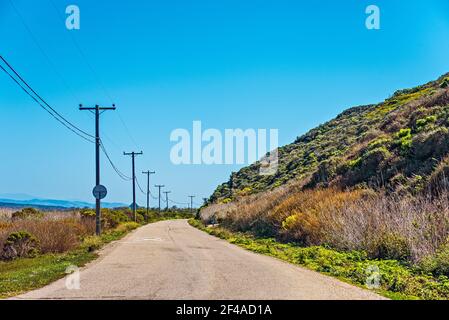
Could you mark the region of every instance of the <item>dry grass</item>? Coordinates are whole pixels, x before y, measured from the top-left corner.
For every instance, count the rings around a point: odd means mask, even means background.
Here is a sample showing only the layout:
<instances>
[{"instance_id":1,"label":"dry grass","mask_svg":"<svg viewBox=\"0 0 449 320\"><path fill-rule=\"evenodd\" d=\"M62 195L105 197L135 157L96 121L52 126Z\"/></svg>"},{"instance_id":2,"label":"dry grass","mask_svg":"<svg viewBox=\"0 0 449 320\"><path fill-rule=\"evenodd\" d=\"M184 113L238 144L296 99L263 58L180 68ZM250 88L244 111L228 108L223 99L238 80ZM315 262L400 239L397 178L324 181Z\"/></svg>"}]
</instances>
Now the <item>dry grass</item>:
<instances>
[{"instance_id":1,"label":"dry grass","mask_svg":"<svg viewBox=\"0 0 449 320\"><path fill-rule=\"evenodd\" d=\"M338 209L333 212L329 211L322 212L320 218L325 221L323 242L327 243L339 249L367 250L372 256L381 258L386 249L390 249L391 256L385 258L397 258L401 256L415 262L419 261L424 257L434 254L438 249L447 244L449 233L449 205L448 194L444 193L435 198L425 197L412 198L395 196L387 196L381 195L358 200L347 206ZM391 253L392 249L398 251Z\"/></svg>"},{"instance_id":2,"label":"dry grass","mask_svg":"<svg viewBox=\"0 0 449 320\"><path fill-rule=\"evenodd\" d=\"M212 204L201 210L201 217L204 222L208 223L213 220L226 224L226 226L236 231L259 230L263 233L269 233L277 227L269 223L268 216L273 209L292 193L296 193L303 186L298 184L287 184L276 189L239 198L235 201L225 204Z\"/></svg>"},{"instance_id":3,"label":"dry grass","mask_svg":"<svg viewBox=\"0 0 449 320\"><path fill-rule=\"evenodd\" d=\"M41 253L63 253L75 248L79 245L83 237L94 234L95 228L95 224L93 220L89 219L82 219L77 212L50 212L45 214L44 218L37 219L7 220L0 221L0 252L2 251L4 242L10 233L20 231L27 231L36 237L40 244L40 249Z\"/></svg>"},{"instance_id":4,"label":"dry grass","mask_svg":"<svg viewBox=\"0 0 449 320\"><path fill-rule=\"evenodd\" d=\"M364 250L373 258L394 259L415 262L433 254L440 248L448 243L449 231L449 192L443 192L432 198L423 196L409 197L388 195L367 190L343 191L328 189L305 191L289 188L280 188L273 191L251 196L232 203L210 206L201 212L202 218L207 222L211 215L217 216L222 225L234 231L250 232L263 236L274 236L286 242L296 242L306 246L317 245L324 245L341 250Z\"/></svg>"},{"instance_id":5,"label":"dry grass","mask_svg":"<svg viewBox=\"0 0 449 320\"><path fill-rule=\"evenodd\" d=\"M0 208L0 221L5 220L11 219L10 218L12 213L16 211L15 209L9 208Z\"/></svg>"}]
</instances>

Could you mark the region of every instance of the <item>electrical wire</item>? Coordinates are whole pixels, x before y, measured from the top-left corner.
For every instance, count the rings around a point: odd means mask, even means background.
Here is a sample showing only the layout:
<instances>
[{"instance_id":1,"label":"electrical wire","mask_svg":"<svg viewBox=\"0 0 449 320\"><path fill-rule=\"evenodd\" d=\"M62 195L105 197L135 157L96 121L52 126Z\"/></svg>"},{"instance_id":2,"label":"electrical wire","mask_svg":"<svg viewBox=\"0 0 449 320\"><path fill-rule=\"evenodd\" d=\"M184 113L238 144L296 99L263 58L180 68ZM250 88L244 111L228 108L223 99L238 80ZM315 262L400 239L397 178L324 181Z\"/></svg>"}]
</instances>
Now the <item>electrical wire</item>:
<instances>
[{"instance_id":1,"label":"electrical wire","mask_svg":"<svg viewBox=\"0 0 449 320\"><path fill-rule=\"evenodd\" d=\"M51 110L53 114L60 118L60 123L64 122L66 127L72 127L70 130L79 132L79 135L84 135L90 138L95 138L94 136L81 129L72 123L64 117L47 103L23 78L11 65L4 57L0 55L0 58L6 65L29 90L43 103ZM31 96L31 94L20 85L18 81L2 67L2 70L6 72L18 85L22 87L27 94ZM40 104L35 98L34 100Z\"/></svg>"},{"instance_id":2,"label":"electrical wire","mask_svg":"<svg viewBox=\"0 0 449 320\"><path fill-rule=\"evenodd\" d=\"M132 179L132 178L127 176L121 172L113 162L111 158L107 152L105 147L101 139L100 140L100 146L103 152L108 160L110 164L113 169L122 180L127 181L131 181Z\"/></svg>"},{"instance_id":3,"label":"electrical wire","mask_svg":"<svg viewBox=\"0 0 449 320\"><path fill-rule=\"evenodd\" d=\"M138 187L143 194L146 195L148 194L143 190L143 189L140 184L138 179L136 176L136 182L138 186ZM155 197L151 192L151 190L149 190L149 194L153 200L157 200L158 198L159 197ZM166 202L165 199L164 201Z\"/></svg>"},{"instance_id":4,"label":"electrical wire","mask_svg":"<svg viewBox=\"0 0 449 320\"><path fill-rule=\"evenodd\" d=\"M174 201L169 199L169 203L170 202L174 204L183 205L189 205L189 203L186 203Z\"/></svg>"},{"instance_id":5,"label":"electrical wire","mask_svg":"<svg viewBox=\"0 0 449 320\"><path fill-rule=\"evenodd\" d=\"M137 176L135 179L138 186L138 187L143 194L145 195L148 194L144 191L143 190L143 189L140 185L139 180L138 182Z\"/></svg>"},{"instance_id":6,"label":"electrical wire","mask_svg":"<svg viewBox=\"0 0 449 320\"><path fill-rule=\"evenodd\" d=\"M39 102L37 98L33 96L30 92L26 90L26 88L17 81L18 80L13 77L13 75L8 72L4 67L0 65L0 69L2 69L19 87L30 97L42 108L50 114L53 118L59 122L65 127L78 136L87 141L91 143L96 143L73 129L70 127L54 114L49 110L40 102Z\"/></svg>"},{"instance_id":7,"label":"electrical wire","mask_svg":"<svg viewBox=\"0 0 449 320\"><path fill-rule=\"evenodd\" d=\"M46 111L56 120L69 130L90 143L95 143L94 136L81 129L68 120L46 102L20 75L2 56L0 56L1 60L6 64L24 85L21 84L13 75L0 65L0 67L16 84L42 108ZM25 28L54 71L59 77L63 83L75 99L76 99L75 95L62 76L57 71L54 65L37 40L37 39L29 27L17 8L11 0L9 2L20 19ZM72 41L84 62L105 94L112 103L114 101L98 75L92 66L78 43L71 33L69 33ZM111 166L120 178L126 181L130 181L133 179L122 173L113 162L106 149L101 139L100 142L100 146ZM131 141L136 145L137 144L123 118L118 114L117 114L122 125ZM50 0L60 20L64 22L64 21L59 14L56 6L53 0ZM143 194L147 194L142 188L136 176L136 181L139 189ZM169 202L180 205L188 205L188 203L178 202L172 200L168 200ZM158 200L158 197L154 196L149 189L149 193L154 200ZM33 94L32 94L24 87L26 86ZM167 200L161 199L166 203L167 203ZM105 135L108 140L110 139Z\"/></svg>"},{"instance_id":8,"label":"electrical wire","mask_svg":"<svg viewBox=\"0 0 449 320\"><path fill-rule=\"evenodd\" d=\"M149 192L151 197L152 197L153 200L157 200L159 198L155 196L151 193L151 189Z\"/></svg>"}]
</instances>

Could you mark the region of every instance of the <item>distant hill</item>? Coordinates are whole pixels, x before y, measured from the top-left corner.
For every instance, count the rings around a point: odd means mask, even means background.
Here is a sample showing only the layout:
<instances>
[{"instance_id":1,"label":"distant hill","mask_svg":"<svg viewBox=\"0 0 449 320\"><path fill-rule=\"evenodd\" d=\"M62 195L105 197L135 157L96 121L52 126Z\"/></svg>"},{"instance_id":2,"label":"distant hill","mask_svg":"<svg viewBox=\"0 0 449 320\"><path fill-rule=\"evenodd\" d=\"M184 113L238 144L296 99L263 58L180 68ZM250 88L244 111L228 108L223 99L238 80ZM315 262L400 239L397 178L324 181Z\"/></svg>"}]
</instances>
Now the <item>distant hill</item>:
<instances>
[{"instance_id":1,"label":"distant hill","mask_svg":"<svg viewBox=\"0 0 449 320\"><path fill-rule=\"evenodd\" d=\"M443 178L449 174L449 73L434 81L414 88L395 92L393 96L378 104L355 107L347 110L334 119L313 129L290 144L279 149L279 170L274 176L259 175L259 161L232 174L230 180L217 187L210 199L209 203L228 202L237 197L274 189L289 182L296 181L303 184L307 188L338 186L343 188L361 186L376 188L382 187L395 192L406 192L415 193L428 188L437 188Z\"/></svg>"},{"instance_id":2,"label":"distant hill","mask_svg":"<svg viewBox=\"0 0 449 320\"><path fill-rule=\"evenodd\" d=\"M86 202L78 201L55 200L49 199L23 199L25 197L21 197L22 199L8 199L0 198L0 207L17 208L30 207L34 207L44 209L55 210L59 209L82 208L94 208L96 204ZM107 208L126 207L127 205L120 203L114 203L102 202L102 207Z\"/></svg>"}]
</instances>

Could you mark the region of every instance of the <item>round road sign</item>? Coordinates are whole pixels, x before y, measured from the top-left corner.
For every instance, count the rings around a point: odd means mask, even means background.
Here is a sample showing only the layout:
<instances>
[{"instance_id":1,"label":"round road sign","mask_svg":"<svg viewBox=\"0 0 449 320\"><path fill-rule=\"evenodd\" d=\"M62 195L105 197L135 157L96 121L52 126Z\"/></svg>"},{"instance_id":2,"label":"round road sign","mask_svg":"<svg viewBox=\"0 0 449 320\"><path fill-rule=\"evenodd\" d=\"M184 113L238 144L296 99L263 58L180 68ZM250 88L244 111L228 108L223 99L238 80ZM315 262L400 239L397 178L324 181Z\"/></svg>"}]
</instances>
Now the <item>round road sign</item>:
<instances>
[{"instance_id":1,"label":"round road sign","mask_svg":"<svg viewBox=\"0 0 449 320\"><path fill-rule=\"evenodd\" d=\"M107 190L105 186L101 185L96 185L98 186L95 186L92 192L95 198L99 200L105 198L107 194Z\"/></svg>"}]
</instances>

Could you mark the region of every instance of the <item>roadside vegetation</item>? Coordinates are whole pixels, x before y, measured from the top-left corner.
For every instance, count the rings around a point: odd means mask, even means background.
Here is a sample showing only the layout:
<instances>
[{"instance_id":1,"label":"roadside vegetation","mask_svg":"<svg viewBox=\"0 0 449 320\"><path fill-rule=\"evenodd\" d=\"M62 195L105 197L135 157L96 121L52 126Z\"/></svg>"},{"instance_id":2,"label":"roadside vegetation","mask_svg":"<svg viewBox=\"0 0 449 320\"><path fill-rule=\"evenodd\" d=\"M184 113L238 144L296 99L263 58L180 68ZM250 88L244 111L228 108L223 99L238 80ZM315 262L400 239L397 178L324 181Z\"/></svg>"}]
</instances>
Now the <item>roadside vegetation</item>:
<instances>
[{"instance_id":1,"label":"roadside vegetation","mask_svg":"<svg viewBox=\"0 0 449 320\"><path fill-rule=\"evenodd\" d=\"M219 226L207 226L199 220L190 219L189 224L212 235L228 241L243 248L257 253L271 256L328 275L338 278L343 281L365 288L369 288L386 297L393 299L407 299L411 300L420 299L436 300L449 298L449 279L443 275L437 276L403 262L394 259L386 260L370 258L366 251L340 251L324 246L314 246L304 247L294 243L283 243L274 238L265 238L257 237L249 233L233 232Z\"/></svg>"},{"instance_id":2,"label":"roadside vegetation","mask_svg":"<svg viewBox=\"0 0 449 320\"><path fill-rule=\"evenodd\" d=\"M265 253L294 250L287 260L361 284L365 280L364 268L375 261L382 273L382 290L424 299L449 299L449 124L449 73L434 81L411 89L397 91L382 103L351 108L334 119L310 131L291 144L279 149L279 169L275 175L265 176L259 174L260 163L255 163L231 175L229 181L219 186L201 210L199 216L205 225L218 223L221 227L212 232L230 232L230 238L234 233L247 246L254 245Z\"/></svg>"},{"instance_id":3,"label":"roadside vegetation","mask_svg":"<svg viewBox=\"0 0 449 320\"><path fill-rule=\"evenodd\" d=\"M95 235L95 211L87 209L62 212L42 212L32 208L25 209L3 215L0 221L0 298L10 297L34 289L44 286L66 275L66 271L69 266L81 267L97 257L96 251L106 244L121 238L131 231L144 224L169 219L183 219L192 217L186 210L175 210L163 211L160 216L156 211L151 210L147 220L145 217L145 210L138 209L137 222L134 221L131 211L127 208L114 210L102 209L102 218L103 234L99 237Z\"/></svg>"}]
</instances>

